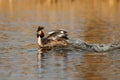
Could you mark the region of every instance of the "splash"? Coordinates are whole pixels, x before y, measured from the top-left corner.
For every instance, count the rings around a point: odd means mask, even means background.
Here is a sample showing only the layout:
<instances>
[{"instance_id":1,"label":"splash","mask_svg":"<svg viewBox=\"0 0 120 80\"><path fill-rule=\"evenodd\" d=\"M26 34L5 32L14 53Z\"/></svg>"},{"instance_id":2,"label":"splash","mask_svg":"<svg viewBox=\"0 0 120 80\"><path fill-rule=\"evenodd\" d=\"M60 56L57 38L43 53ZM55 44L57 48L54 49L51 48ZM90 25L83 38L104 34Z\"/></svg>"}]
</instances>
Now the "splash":
<instances>
[{"instance_id":1,"label":"splash","mask_svg":"<svg viewBox=\"0 0 120 80\"><path fill-rule=\"evenodd\" d=\"M98 52L104 52L113 50L118 49L120 48L120 43L118 42L111 43L107 44L94 44L88 43L82 40L76 39L78 40L70 40L68 41L70 45L70 47L74 48L75 49L79 49L91 51Z\"/></svg>"}]
</instances>

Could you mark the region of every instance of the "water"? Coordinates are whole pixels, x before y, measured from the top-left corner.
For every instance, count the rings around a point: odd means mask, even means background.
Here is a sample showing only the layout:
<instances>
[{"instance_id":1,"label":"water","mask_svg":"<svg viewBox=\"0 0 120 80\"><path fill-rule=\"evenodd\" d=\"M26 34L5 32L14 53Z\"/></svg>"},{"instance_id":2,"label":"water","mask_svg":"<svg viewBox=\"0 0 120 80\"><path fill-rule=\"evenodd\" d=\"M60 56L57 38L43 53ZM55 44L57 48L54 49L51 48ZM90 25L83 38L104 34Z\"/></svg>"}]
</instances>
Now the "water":
<instances>
[{"instance_id":1,"label":"water","mask_svg":"<svg viewBox=\"0 0 120 80\"><path fill-rule=\"evenodd\" d=\"M46 33L54 29L62 29L67 30L71 39L80 39L89 43L102 43L106 44L118 41L120 41L120 5L120 1L118 0L68 0L14 0L0 0L0 80L119 80L120 76L120 51L119 49L107 52L96 53L82 50L80 51L66 51L62 50L58 51L51 50L53 51L38 52L38 48L36 36L36 30L38 25L45 26Z\"/></svg>"}]
</instances>

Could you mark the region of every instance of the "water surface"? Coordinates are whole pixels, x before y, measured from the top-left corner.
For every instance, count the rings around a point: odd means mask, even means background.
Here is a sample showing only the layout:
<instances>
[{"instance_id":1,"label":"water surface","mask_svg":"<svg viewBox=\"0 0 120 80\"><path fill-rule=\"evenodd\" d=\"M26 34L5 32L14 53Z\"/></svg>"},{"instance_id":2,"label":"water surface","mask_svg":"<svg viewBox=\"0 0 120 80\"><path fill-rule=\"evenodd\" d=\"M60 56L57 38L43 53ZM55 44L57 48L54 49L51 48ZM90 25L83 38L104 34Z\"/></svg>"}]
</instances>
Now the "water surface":
<instances>
[{"instance_id":1,"label":"water surface","mask_svg":"<svg viewBox=\"0 0 120 80\"><path fill-rule=\"evenodd\" d=\"M38 25L45 26L46 33L54 29L63 29L68 31L70 39L80 39L85 41L89 43L111 43L116 41L120 41L120 1L118 0L62 0L6 0L0 0L0 80L119 80L120 76L120 49L108 52L98 53L86 51L80 50L82 51L66 51L62 50L60 51L56 51L38 52L38 48L36 36L36 30Z\"/></svg>"}]
</instances>

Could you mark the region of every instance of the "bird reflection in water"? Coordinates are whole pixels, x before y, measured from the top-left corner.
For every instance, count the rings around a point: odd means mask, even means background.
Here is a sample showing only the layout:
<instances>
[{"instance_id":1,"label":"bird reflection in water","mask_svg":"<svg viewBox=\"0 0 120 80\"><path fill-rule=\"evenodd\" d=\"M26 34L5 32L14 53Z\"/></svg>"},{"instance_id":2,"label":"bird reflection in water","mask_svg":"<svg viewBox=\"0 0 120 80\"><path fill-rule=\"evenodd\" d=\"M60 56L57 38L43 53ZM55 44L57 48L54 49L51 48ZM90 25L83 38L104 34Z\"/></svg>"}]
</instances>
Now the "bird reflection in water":
<instances>
[{"instance_id":1,"label":"bird reflection in water","mask_svg":"<svg viewBox=\"0 0 120 80\"><path fill-rule=\"evenodd\" d=\"M38 68L40 76L41 77L43 77L45 73L48 74L51 72L51 73L55 73L59 75L62 73L63 75L62 71L63 73L63 68L65 68L67 64L66 61L67 63L67 51L61 50L52 50L48 51L47 49L47 51L43 49L40 48L38 51L37 59L38 61L37 60L38 64ZM60 69L59 73L55 72L59 70ZM55 69L58 68L58 70Z\"/></svg>"},{"instance_id":2,"label":"bird reflection in water","mask_svg":"<svg viewBox=\"0 0 120 80\"><path fill-rule=\"evenodd\" d=\"M37 59L38 63L38 68L41 68L41 62L43 54L43 52L41 48L40 50L39 48L37 57L38 61Z\"/></svg>"}]
</instances>

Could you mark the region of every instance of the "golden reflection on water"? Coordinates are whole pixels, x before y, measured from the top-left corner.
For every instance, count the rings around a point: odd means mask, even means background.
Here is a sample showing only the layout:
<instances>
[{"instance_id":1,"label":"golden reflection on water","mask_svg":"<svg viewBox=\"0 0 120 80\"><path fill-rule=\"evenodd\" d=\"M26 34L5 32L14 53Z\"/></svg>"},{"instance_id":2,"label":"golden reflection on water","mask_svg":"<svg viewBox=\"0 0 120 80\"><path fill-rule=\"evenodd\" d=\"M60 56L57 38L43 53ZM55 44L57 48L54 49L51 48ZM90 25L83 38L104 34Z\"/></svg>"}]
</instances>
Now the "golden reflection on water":
<instances>
[{"instance_id":1,"label":"golden reflection on water","mask_svg":"<svg viewBox=\"0 0 120 80\"><path fill-rule=\"evenodd\" d=\"M40 24L46 26L47 31L54 29L60 29L60 28L68 30L70 35L70 37L74 38L78 38L78 37L92 43L109 43L119 38L115 35L119 34L120 35L120 33L118 33L119 28L117 27L119 26L120 18L119 16L120 12L120 1L118 0L91 0L93 1L85 0L43 0L8 0L7 4L5 0L0 0L0 12L3 15L10 14L6 17L8 17L11 19L8 21L16 21L21 24L23 25L26 22L34 22L38 23L36 25ZM117 29L116 29L114 28L118 28L118 31ZM26 25L22 26L25 27Z\"/></svg>"},{"instance_id":2,"label":"golden reflection on water","mask_svg":"<svg viewBox=\"0 0 120 80\"><path fill-rule=\"evenodd\" d=\"M79 55L78 55L73 52L69 52L71 53L70 55L66 53L54 53L54 55L49 56L48 54L46 58L42 58L45 56L40 52L37 57L33 54L31 54L35 52L28 52L27 48L32 49L36 48L36 42L35 44L36 39L35 32L37 27L33 27L36 25L40 25L45 26L46 32L50 31L53 29L64 29L68 31L69 33L70 38L79 38L91 43L110 43L116 40L120 40L120 0L6 0L0 0L0 27L1 35L0 42L3 42L2 47L6 47L2 49L0 45L0 49L4 54L5 55L0 55L5 57L0 58L1 63L3 66L1 67L4 74L8 74L7 79L9 75L11 76L10 80L14 80L15 78L20 79L32 79L30 78L35 79L39 79L44 80L47 77L40 78L39 76L35 76L38 74L35 70L37 66L43 72L39 74L46 74L48 78L45 80L50 80L49 77L54 76L58 79L61 77L63 78L60 80L72 79L76 79L81 80L79 79L92 80L107 80L113 78L113 80L116 80L116 75L114 70L119 68L120 67L116 68L115 64L117 65L117 63L112 64L113 63L113 59L111 59L108 55L110 54L98 53L99 54L80 52ZM3 80L7 76L2 76ZM54 75L48 74L49 73L54 73ZM115 51L117 52L112 52L115 53L120 53L119 52ZM5 71L9 69L9 72ZM85 54L83 55L81 57L81 54ZM20 37L18 36L22 36L22 38ZM37 63L36 57L38 61ZM7 45L4 44L9 44ZM113 55L116 56L118 55Z\"/></svg>"},{"instance_id":3,"label":"golden reflection on water","mask_svg":"<svg viewBox=\"0 0 120 80\"><path fill-rule=\"evenodd\" d=\"M107 58L107 55L103 53L104 54L96 54L95 56L95 53L91 53L84 55L82 61L81 60L81 65L80 66L76 66L79 71L79 73L75 76L78 77L80 76L84 78L82 79L89 80L108 80L111 75L110 73L109 75L109 70L112 74L113 72L113 70L109 67L113 64L112 63L111 59ZM106 72L106 71L108 71L107 75Z\"/></svg>"},{"instance_id":4,"label":"golden reflection on water","mask_svg":"<svg viewBox=\"0 0 120 80\"><path fill-rule=\"evenodd\" d=\"M110 59L112 58L112 55L108 55L108 53L107 52L103 53L98 53L88 52L82 55L74 53L74 55L72 54L70 54L74 56L66 55L66 53L62 53L62 54L59 52L54 53L56 54L46 54L49 55L49 56L50 57L45 60L44 58L46 53L44 53L42 51L42 55L41 52L38 54L38 67L41 73L40 75L41 77L43 76L42 69L45 69L45 72L44 73L57 77L58 79L62 78L62 80L65 80L70 78L71 79L78 80L82 79L83 80L106 80L111 79L113 80L116 79L120 78L115 75L115 74L119 73L119 69L117 72L117 66L112 65L114 64L114 60ZM49 69L53 69L53 70L57 68L59 70L49 72L48 73ZM57 75L48 74L51 73L53 73L53 72ZM49 63L49 61L53 61L52 63ZM56 71L59 71L59 73L56 73ZM45 65L45 64L49 64L48 63L51 65ZM65 76L61 76L61 74L63 75ZM47 66L48 66L50 67L48 68ZM51 78L52 77L48 78L51 79Z\"/></svg>"},{"instance_id":5,"label":"golden reflection on water","mask_svg":"<svg viewBox=\"0 0 120 80\"><path fill-rule=\"evenodd\" d=\"M84 80L106 80L111 79L113 80L118 78L113 74L116 74L116 71L119 72L119 71L115 70L116 66L113 66L114 60L111 59L113 55L109 55L108 52L101 53L87 52L81 56L81 55L78 56L78 54L74 53L74 56L70 57L71 56L66 54L67 52L65 54L65 50L64 53L62 53L58 51L56 51L56 53L49 54L50 58L49 58L45 60L43 60L44 54L47 54L45 53L41 49L37 52L39 52L38 57L38 67L42 72L42 68L44 68L48 66L49 65L44 65L44 66L42 65L48 61L46 60L52 60L54 64L52 64L50 65L54 68L53 69L56 67L63 67L63 68L60 72L58 69L59 73L56 73L57 77L56 75L57 78L61 78L60 74L61 74L62 70L63 71L65 72L62 74L66 76L61 76L64 77L66 79L71 78L77 80L81 79ZM55 62L58 61L57 63ZM55 65L54 67L52 66ZM76 54L77 56L75 56ZM59 60L60 58L60 62ZM56 72L55 70L54 72ZM53 76L55 76L54 74Z\"/></svg>"}]
</instances>

